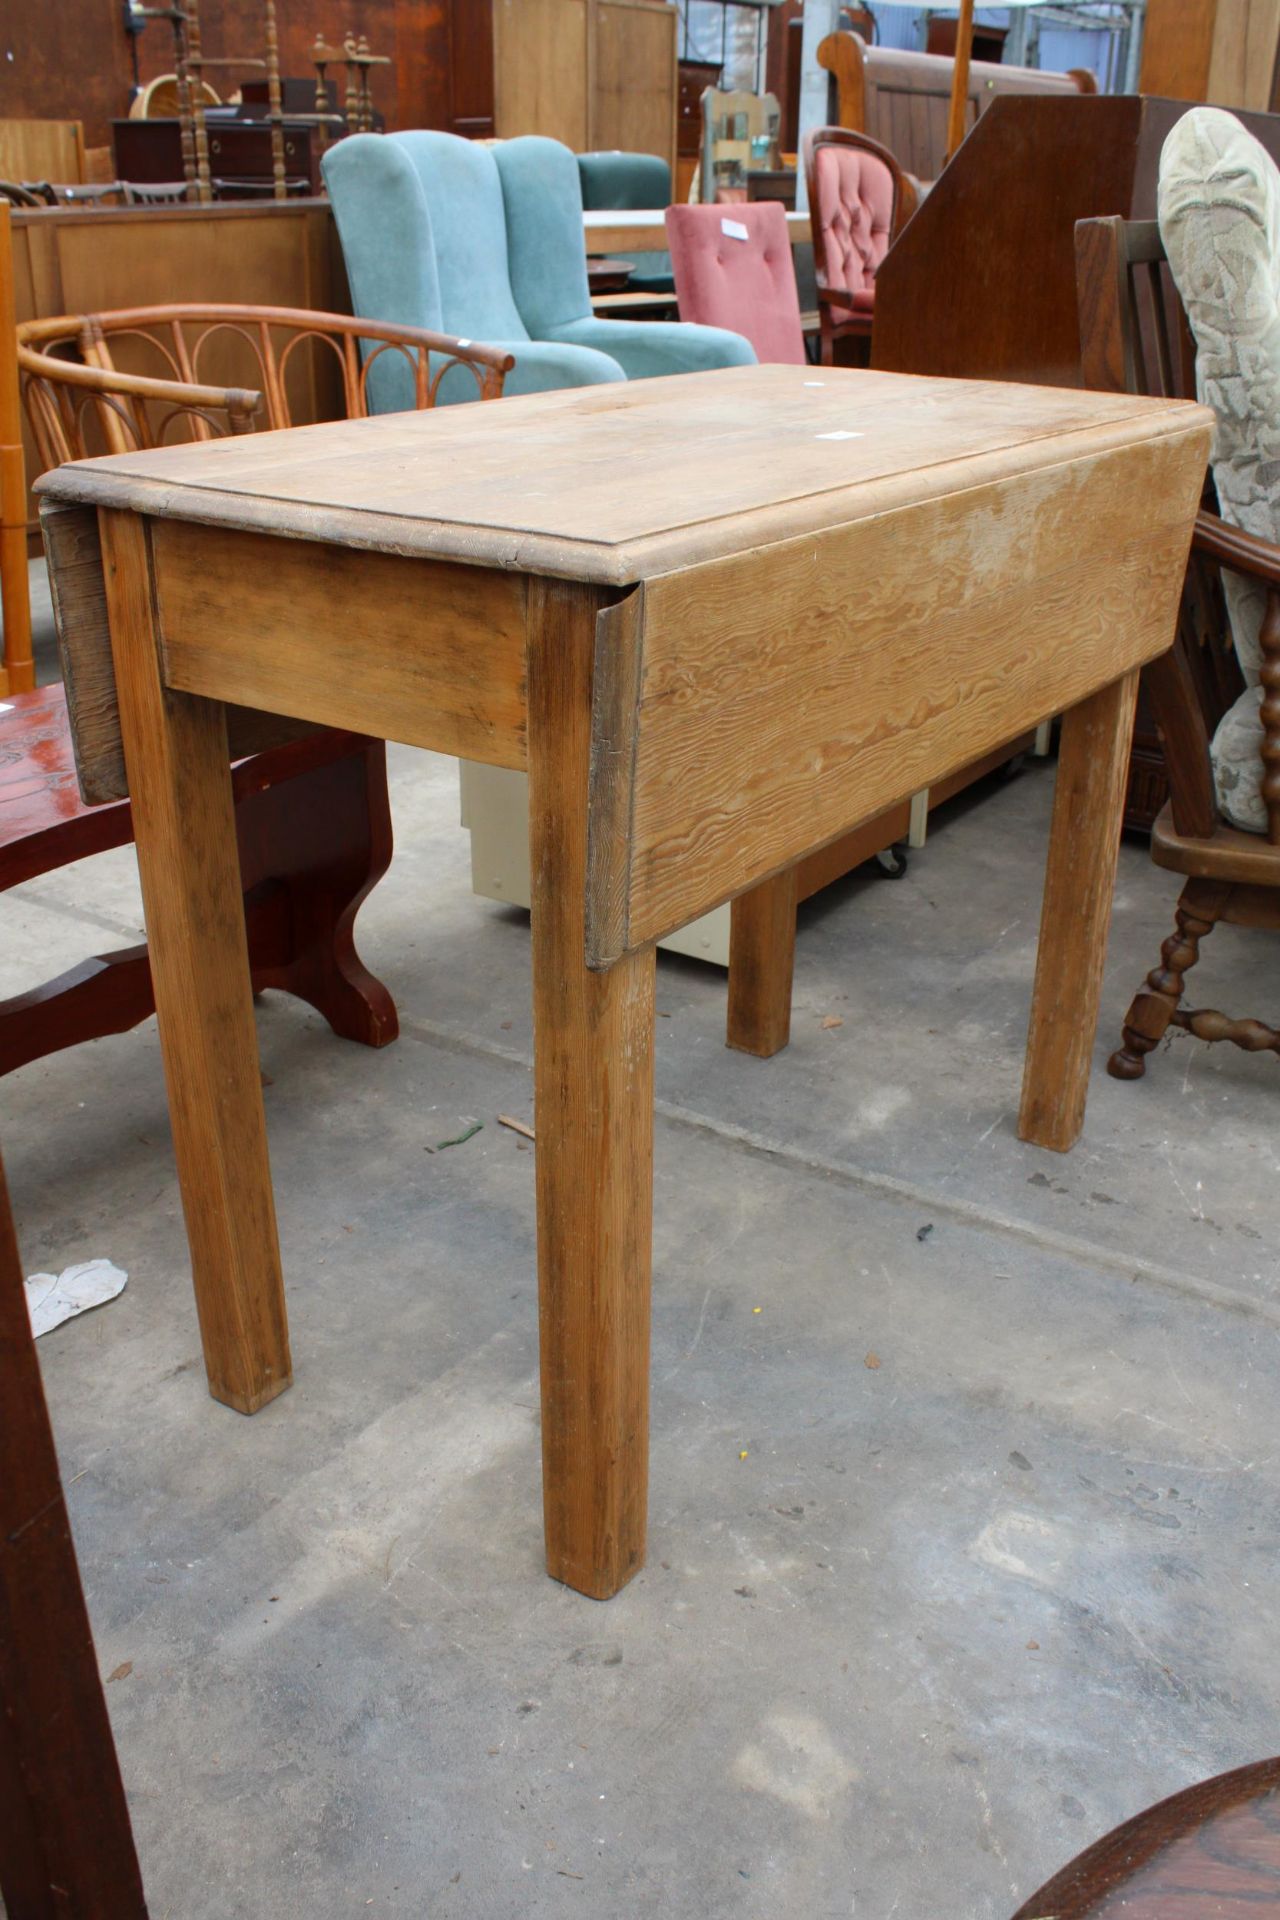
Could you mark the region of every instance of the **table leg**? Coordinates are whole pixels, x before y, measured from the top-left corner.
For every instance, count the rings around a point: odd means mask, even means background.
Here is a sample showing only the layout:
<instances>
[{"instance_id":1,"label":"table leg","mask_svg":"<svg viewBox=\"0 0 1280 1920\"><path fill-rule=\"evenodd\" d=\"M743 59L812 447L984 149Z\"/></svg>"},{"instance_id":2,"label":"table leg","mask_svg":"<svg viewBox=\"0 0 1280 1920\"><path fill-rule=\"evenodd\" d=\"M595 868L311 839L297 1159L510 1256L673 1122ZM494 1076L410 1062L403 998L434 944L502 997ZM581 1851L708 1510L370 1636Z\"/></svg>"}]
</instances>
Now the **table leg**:
<instances>
[{"instance_id":1,"label":"table leg","mask_svg":"<svg viewBox=\"0 0 1280 1920\"><path fill-rule=\"evenodd\" d=\"M1077 1141L1083 1121L1118 856L1138 682L1136 670L1077 705L1063 719L1019 1125L1021 1139L1064 1152Z\"/></svg>"},{"instance_id":2,"label":"table leg","mask_svg":"<svg viewBox=\"0 0 1280 1920\"><path fill-rule=\"evenodd\" d=\"M793 867L756 886L732 901L726 1045L766 1059L781 1050L789 1042L796 929L797 869Z\"/></svg>"},{"instance_id":3,"label":"table leg","mask_svg":"<svg viewBox=\"0 0 1280 1920\"><path fill-rule=\"evenodd\" d=\"M104 511L101 522L112 646L161 1043L209 1388L215 1398L247 1414L289 1386L291 1366L253 1012L224 710L221 704L171 692L162 685L146 526L134 515Z\"/></svg>"},{"instance_id":4,"label":"table leg","mask_svg":"<svg viewBox=\"0 0 1280 1920\"><path fill-rule=\"evenodd\" d=\"M593 658L599 596L590 589L549 581L530 585L528 685L537 1202L544 1504L548 1572L585 1595L607 1599L638 1571L644 1561L647 1499L655 950L625 957L604 973L585 967L587 805Z\"/></svg>"}]
</instances>

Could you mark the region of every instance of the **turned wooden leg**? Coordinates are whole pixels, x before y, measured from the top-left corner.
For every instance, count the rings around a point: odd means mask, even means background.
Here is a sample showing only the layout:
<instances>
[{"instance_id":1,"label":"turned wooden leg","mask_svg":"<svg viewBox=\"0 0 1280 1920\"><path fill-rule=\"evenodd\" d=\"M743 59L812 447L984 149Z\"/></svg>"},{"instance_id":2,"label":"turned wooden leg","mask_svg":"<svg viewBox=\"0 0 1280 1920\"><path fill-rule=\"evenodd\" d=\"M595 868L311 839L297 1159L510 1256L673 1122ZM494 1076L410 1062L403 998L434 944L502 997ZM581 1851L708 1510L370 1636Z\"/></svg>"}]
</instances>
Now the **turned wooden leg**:
<instances>
[{"instance_id":1,"label":"turned wooden leg","mask_svg":"<svg viewBox=\"0 0 1280 1920\"><path fill-rule=\"evenodd\" d=\"M291 1368L254 1023L225 723L222 704L170 692L162 685L145 525L134 515L106 511L100 516L113 654L162 1051L208 1380L212 1396L245 1413L253 1412L289 1385Z\"/></svg>"},{"instance_id":2,"label":"turned wooden leg","mask_svg":"<svg viewBox=\"0 0 1280 1920\"><path fill-rule=\"evenodd\" d=\"M1145 1056L1159 1044L1174 1017L1184 990L1185 975L1199 958L1199 942L1212 930L1225 905L1231 889L1225 885L1193 879L1186 884L1175 912L1176 930L1162 945L1162 965L1148 974L1145 988L1136 995L1130 1007L1122 1031L1122 1045L1108 1060L1107 1072L1115 1078L1133 1080L1145 1074Z\"/></svg>"},{"instance_id":3,"label":"turned wooden leg","mask_svg":"<svg viewBox=\"0 0 1280 1920\"><path fill-rule=\"evenodd\" d=\"M1073 1145L1082 1127L1118 856L1138 679L1136 670L1072 708L1063 719L1019 1125L1020 1138L1063 1152Z\"/></svg>"},{"instance_id":4,"label":"turned wooden leg","mask_svg":"<svg viewBox=\"0 0 1280 1920\"><path fill-rule=\"evenodd\" d=\"M537 1203L544 1502L548 1572L586 1595L603 1599L615 1593L644 1564L647 1505L654 1009L655 963L652 947L599 973L585 966L585 896L592 669L598 596L589 589L548 581L531 590L528 686Z\"/></svg>"},{"instance_id":5,"label":"turned wooden leg","mask_svg":"<svg viewBox=\"0 0 1280 1920\"><path fill-rule=\"evenodd\" d=\"M789 1042L796 930L797 869L792 867L732 901L726 1045L763 1058L774 1055Z\"/></svg>"}]
</instances>

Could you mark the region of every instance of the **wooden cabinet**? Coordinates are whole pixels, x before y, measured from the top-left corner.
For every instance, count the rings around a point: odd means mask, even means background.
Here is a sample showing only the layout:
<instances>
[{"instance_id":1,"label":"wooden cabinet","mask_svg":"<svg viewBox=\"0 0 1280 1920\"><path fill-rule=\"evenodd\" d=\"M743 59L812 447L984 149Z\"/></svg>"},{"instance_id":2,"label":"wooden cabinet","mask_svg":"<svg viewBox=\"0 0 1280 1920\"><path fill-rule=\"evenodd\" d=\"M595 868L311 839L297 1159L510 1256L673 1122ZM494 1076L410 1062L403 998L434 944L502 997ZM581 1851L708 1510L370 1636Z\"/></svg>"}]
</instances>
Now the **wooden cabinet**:
<instances>
[{"instance_id":1,"label":"wooden cabinet","mask_svg":"<svg viewBox=\"0 0 1280 1920\"><path fill-rule=\"evenodd\" d=\"M657 155L674 165L677 85L677 19L675 6L651 0L593 0L591 26L594 34L593 71L588 89L590 150L618 148Z\"/></svg>"},{"instance_id":2,"label":"wooden cabinet","mask_svg":"<svg viewBox=\"0 0 1280 1920\"><path fill-rule=\"evenodd\" d=\"M501 138L533 133L554 137L580 152L614 148L658 154L674 167L677 87L677 10L665 0L492 0L494 133Z\"/></svg>"},{"instance_id":3,"label":"wooden cabinet","mask_svg":"<svg viewBox=\"0 0 1280 1920\"><path fill-rule=\"evenodd\" d=\"M81 122L68 120L0 119L0 178L18 183L47 181L68 185L85 180L85 151Z\"/></svg>"},{"instance_id":4,"label":"wooden cabinet","mask_svg":"<svg viewBox=\"0 0 1280 1920\"><path fill-rule=\"evenodd\" d=\"M1275 110L1277 57L1280 48L1280 0L1148 0L1144 30L1139 89L1141 94L1215 104L1232 109Z\"/></svg>"},{"instance_id":5,"label":"wooden cabinet","mask_svg":"<svg viewBox=\"0 0 1280 1920\"><path fill-rule=\"evenodd\" d=\"M225 117L207 122L209 159L215 199L260 198L268 190L274 173L270 126L264 121ZM180 125L176 119L124 120L112 122L115 177L137 184L180 181L184 178ZM317 195L321 192L319 165L320 150L313 125L285 120L283 127L283 155L289 192Z\"/></svg>"},{"instance_id":6,"label":"wooden cabinet","mask_svg":"<svg viewBox=\"0 0 1280 1920\"><path fill-rule=\"evenodd\" d=\"M720 85L721 68L718 64L681 60L678 68L676 162L674 199L679 204L688 200L693 177L700 162L702 133L701 96L706 88Z\"/></svg>"}]
</instances>

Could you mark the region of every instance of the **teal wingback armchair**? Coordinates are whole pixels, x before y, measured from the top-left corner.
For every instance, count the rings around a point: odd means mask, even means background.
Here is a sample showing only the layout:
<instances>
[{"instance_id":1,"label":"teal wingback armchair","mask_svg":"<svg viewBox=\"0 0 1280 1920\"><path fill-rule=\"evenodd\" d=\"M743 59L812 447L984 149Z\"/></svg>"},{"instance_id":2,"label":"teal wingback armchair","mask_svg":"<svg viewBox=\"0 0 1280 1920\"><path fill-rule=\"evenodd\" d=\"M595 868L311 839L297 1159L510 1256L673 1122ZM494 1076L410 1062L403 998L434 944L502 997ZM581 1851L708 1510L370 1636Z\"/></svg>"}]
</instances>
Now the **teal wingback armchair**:
<instances>
[{"instance_id":1,"label":"teal wingback armchair","mask_svg":"<svg viewBox=\"0 0 1280 1920\"><path fill-rule=\"evenodd\" d=\"M576 158L566 146L534 135L486 147L441 132L410 132L391 136L353 135L330 148L321 162L344 253L355 311L361 317L429 327L508 349L517 359L504 387L507 395L752 363L755 353L741 336L719 328L596 319L591 312L583 240L581 191ZM370 374L370 394L375 411L411 406L409 374L383 355ZM472 399L475 392L451 373L441 387L440 401Z\"/></svg>"}]
</instances>

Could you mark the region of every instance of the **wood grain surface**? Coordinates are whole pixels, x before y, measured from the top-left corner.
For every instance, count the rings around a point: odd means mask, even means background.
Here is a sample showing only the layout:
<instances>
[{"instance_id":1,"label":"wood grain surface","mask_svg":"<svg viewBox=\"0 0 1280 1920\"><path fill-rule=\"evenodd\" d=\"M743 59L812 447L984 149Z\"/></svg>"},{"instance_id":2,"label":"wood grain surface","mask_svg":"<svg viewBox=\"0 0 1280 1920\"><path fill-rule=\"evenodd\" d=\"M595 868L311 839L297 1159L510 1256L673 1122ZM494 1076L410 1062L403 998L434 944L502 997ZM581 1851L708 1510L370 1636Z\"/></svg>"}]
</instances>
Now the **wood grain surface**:
<instances>
[{"instance_id":1,"label":"wood grain surface","mask_svg":"<svg viewBox=\"0 0 1280 1920\"><path fill-rule=\"evenodd\" d=\"M324 545L159 521L153 524L154 561L164 670L169 686L253 708L263 708L508 768L525 767L525 577L447 564L428 566L396 555L359 553ZM253 595L209 592L210 581L252 576Z\"/></svg>"},{"instance_id":2,"label":"wood grain surface","mask_svg":"<svg viewBox=\"0 0 1280 1920\"><path fill-rule=\"evenodd\" d=\"M799 869L794 865L733 900L731 911L729 978L726 1045L765 1059L789 1044Z\"/></svg>"},{"instance_id":3,"label":"wood grain surface","mask_svg":"<svg viewBox=\"0 0 1280 1920\"><path fill-rule=\"evenodd\" d=\"M601 974L585 967L586 795L599 596L582 587L553 583L533 588L530 649L530 816L542 1431L547 1564L550 1574L594 1598L609 1598L643 1565L647 1511L655 956L652 948Z\"/></svg>"},{"instance_id":4,"label":"wood grain surface","mask_svg":"<svg viewBox=\"0 0 1280 1920\"><path fill-rule=\"evenodd\" d=\"M1211 417L1192 402L835 369L758 366L506 399L501 408L462 406L192 444L66 465L38 483L47 498L135 509L153 515L615 585L728 556L1134 443L1188 432Z\"/></svg>"},{"instance_id":5,"label":"wood grain surface","mask_svg":"<svg viewBox=\"0 0 1280 1920\"><path fill-rule=\"evenodd\" d=\"M598 685L597 714L612 717L616 737L595 761L589 951L594 966L658 938L891 804L945 776L1161 652L1169 644L1208 445L1199 415L1189 430L1045 467L645 584L635 713L623 717L635 676L634 656L617 649L598 664L626 678L615 702Z\"/></svg>"},{"instance_id":6,"label":"wood grain surface","mask_svg":"<svg viewBox=\"0 0 1280 1920\"><path fill-rule=\"evenodd\" d=\"M1079 1136L1083 1120L1113 897L1138 678L1136 669L1073 707L1063 718L1019 1124L1020 1138L1057 1151L1067 1151Z\"/></svg>"},{"instance_id":7,"label":"wood grain surface","mask_svg":"<svg viewBox=\"0 0 1280 1920\"><path fill-rule=\"evenodd\" d=\"M1051 1879L1019 1909L1013 1920L1271 1920L1280 1910L1280 1759L1272 1759L1239 1768L1182 1790L1114 1829Z\"/></svg>"},{"instance_id":8,"label":"wood grain surface","mask_svg":"<svg viewBox=\"0 0 1280 1920\"><path fill-rule=\"evenodd\" d=\"M129 791L120 721L97 510L87 507L61 508L47 501L41 511L77 777L84 802L93 807L128 798ZM233 706L226 717L230 758L237 759L304 738L313 731L310 721Z\"/></svg>"},{"instance_id":9,"label":"wood grain surface","mask_svg":"<svg viewBox=\"0 0 1280 1920\"><path fill-rule=\"evenodd\" d=\"M291 1365L269 1169L223 708L162 686L145 526L136 516L103 513L102 530L111 631L139 866L171 1116L210 1393L241 1412L252 1412L290 1385Z\"/></svg>"}]
</instances>

